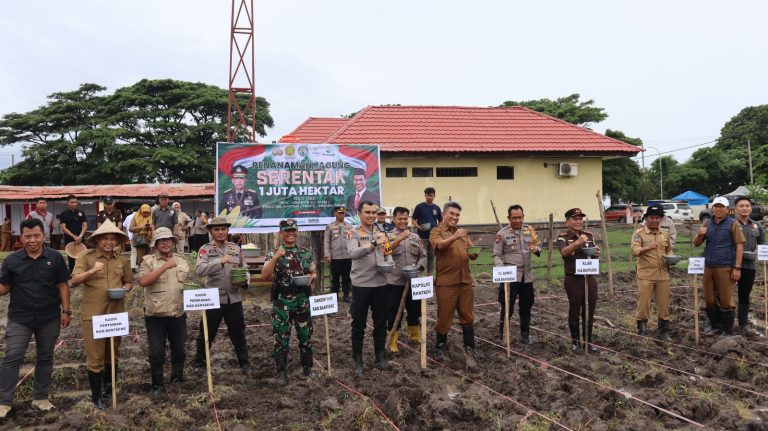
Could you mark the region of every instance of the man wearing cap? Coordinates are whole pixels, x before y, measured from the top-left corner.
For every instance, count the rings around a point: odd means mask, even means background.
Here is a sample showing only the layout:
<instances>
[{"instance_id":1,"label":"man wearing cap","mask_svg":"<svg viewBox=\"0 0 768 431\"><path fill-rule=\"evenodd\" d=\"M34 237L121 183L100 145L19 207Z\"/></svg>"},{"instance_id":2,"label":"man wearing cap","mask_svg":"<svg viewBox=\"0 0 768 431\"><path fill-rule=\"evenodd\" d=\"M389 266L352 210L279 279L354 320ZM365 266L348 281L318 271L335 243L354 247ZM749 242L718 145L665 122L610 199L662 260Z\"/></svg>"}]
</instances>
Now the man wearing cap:
<instances>
[{"instance_id":1,"label":"man wearing cap","mask_svg":"<svg viewBox=\"0 0 768 431\"><path fill-rule=\"evenodd\" d=\"M251 275L247 273L247 280L242 283L233 283L231 277L232 269L236 267L248 268L237 244L227 241L230 225L224 217L215 217L206 226L212 237L212 241L202 246L198 253L195 270L198 276L206 277L205 288L218 288L220 299L220 309L207 310L207 324L209 336L209 347L213 344L222 319L227 326L229 338L233 345L238 364L247 377L250 373L248 350L245 335L245 326L242 302L241 288L247 288ZM204 335L201 318L197 341L196 364L198 368L205 368L205 352Z\"/></svg>"},{"instance_id":2,"label":"man wearing cap","mask_svg":"<svg viewBox=\"0 0 768 431\"><path fill-rule=\"evenodd\" d=\"M565 275L564 284L569 303L568 322L572 343L571 350L577 352L581 349L579 324L581 318L583 332L587 341L589 351L596 353L600 351L591 344L594 319L594 313L596 308L598 289L597 280L594 275L576 275L576 260L590 258L581 250L585 247L596 247L592 233L583 231L583 220L586 216L580 208L572 208L565 212L566 225L568 229L557 234L556 244L563 258ZM587 316L585 308L585 277L587 277L589 302L588 307L589 325L586 324ZM599 257L599 249L595 256Z\"/></svg>"},{"instance_id":3,"label":"man wearing cap","mask_svg":"<svg viewBox=\"0 0 768 431\"><path fill-rule=\"evenodd\" d=\"M512 317L516 300L519 295L520 300L519 306L521 341L526 344L531 344L530 332L531 310L534 303L534 296L532 262L532 254L539 256L541 251L540 242L534 228L524 223L524 211L521 205L511 205L508 209L508 215L509 225L500 230L496 235L493 250L493 257L495 266L514 266L518 269L516 281L510 284L510 300L508 320ZM503 338L505 304L504 283L500 283L499 288L498 299L501 304L499 330L500 338Z\"/></svg>"},{"instance_id":4,"label":"man wearing cap","mask_svg":"<svg viewBox=\"0 0 768 431\"><path fill-rule=\"evenodd\" d=\"M155 253L144 256L139 269L139 285L144 288L144 303L145 325L147 333L149 359L151 374L151 394L162 395L165 391L164 385L163 368L165 361L165 346L167 341L170 345L171 357L171 383L183 381L185 354L185 343L187 336L186 314L183 305L183 284L187 280L189 269L188 264L183 255L174 253L176 238L169 229L162 227L153 232L153 243Z\"/></svg>"},{"instance_id":5,"label":"man wearing cap","mask_svg":"<svg viewBox=\"0 0 768 431\"><path fill-rule=\"evenodd\" d=\"M83 284L80 313L87 361L86 365L92 396L92 402L101 410L107 409L101 398L112 393L111 376L110 343L106 338L93 339L92 316L125 312L124 300L110 300L107 295L107 289L121 287L128 290L132 288L132 272L129 261L116 251L118 246L127 241L127 235L108 220L90 236L89 241L94 248L88 250L78 257L71 278L72 286ZM121 337L114 337L115 351L115 372L117 372L118 349L120 345Z\"/></svg>"},{"instance_id":6,"label":"man wearing cap","mask_svg":"<svg viewBox=\"0 0 768 431\"><path fill-rule=\"evenodd\" d=\"M442 360L447 342L447 335L451 327L454 315L458 312L459 322L463 329L462 335L467 357L467 366L473 367L475 343L474 330L474 296L473 281L468 261L477 259L478 255L469 252L469 248L473 245L466 230L458 227L462 207L459 203L450 201L445 203L442 212L443 222L430 232L430 243L435 248L437 268L435 278L435 292L437 300L436 347L435 360Z\"/></svg>"},{"instance_id":7,"label":"man wearing cap","mask_svg":"<svg viewBox=\"0 0 768 431\"><path fill-rule=\"evenodd\" d=\"M670 341L669 332L669 314L668 310L670 290L670 277L667 264L664 256L672 253L672 245L668 233L660 228L660 224L664 217L664 211L661 205L651 205L646 211L644 218L646 224L634 232L631 247L631 254L637 258L637 267L638 303L636 312L637 330L639 335L647 335L647 322L650 314L652 297L655 297L658 317L658 330L659 338L666 341Z\"/></svg>"},{"instance_id":8,"label":"man wearing cap","mask_svg":"<svg viewBox=\"0 0 768 431\"><path fill-rule=\"evenodd\" d=\"M87 220L83 211L77 208L78 202L77 197L70 194L67 198L67 208L60 213L60 226L62 233L64 246L72 242L80 244L84 236L87 232ZM75 265L75 259L68 257L68 265L71 272Z\"/></svg>"},{"instance_id":9,"label":"man wearing cap","mask_svg":"<svg viewBox=\"0 0 768 431\"><path fill-rule=\"evenodd\" d=\"M10 294L7 316L7 327L5 331L5 354L0 365L0 419L5 419L11 409L21 366L30 340L33 335L35 339L36 356L32 407L37 410L50 410L55 408L48 398L53 368L54 349L61 329L70 324L70 291L68 285L69 271L61 253L43 245L45 237L42 222L37 219L27 219L20 223L20 238L24 248L10 254L4 259L0 273L0 295Z\"/></svg>"},{"instance_id":10,"label":"man wearing cap","mask_svg":"<svg viewBox=\"0 0 768 431\"><path fill-rule=\"evenodd\" d=\"M391 245L392 255L395 267L391 273L386 274L387 280L388 309L387 316L387 332L391 332L395 326L400 327L400 321L395 321L403 293L408 279L403 275L403 268L409 266L416 266L421 273L426 265L426 253L419 237L408 229L409 211L406 207L394 207L393 214L395 223L394 228L387 234ZM406 332L409 339L416 342L421 342L419 327L421 313L420 302L413 299L408 292L404 309L407 313L407 325ZM398 331L395 331L387 348L392 352L398 352Z\"/></svg>"},{"instance_id":11,"label":"man wearing cap","mask_svg":"<svg viewBox=\"0 0 768 431\"><path fill-rule=\"evenodd\" d=\"M349 296L351 285L350 275L351 267L351 261L347 248L346 239L348 234L352 229L352 225L344 221L346 211L344 206L338 206L334 208L335 221L326 226L324 234L324 254L326 262L330 263L332 290L333 293L338 293L340 286L343 290L343 301L349 303Z\"/></svg>"},{"instance_id":12,"label":"man wearing cap","mask_svg":"<svg viewBox=\"0 0 768 431\"><path fill-rule=\"evenodd\" d=\"M179 222L178 218L178 214L169 204L169 196L167 192L163 192L158 195L158 206L152 210L152 226L154 230L160 227L165 227L173 232Z\"/></svg>"},{"instance_id":13,"label":"man wearing cap","mask_svg":"<svg viewBox=\"0 0 768 431\"><path fill-rule=\"evenodd\" d=\"M110 196L108 196L103 199L104 210L97 212L97 227L100 227L105 220L109 219L116 226L121 229L123 229L123 215L121 211L115 208L115 200Z\"/></svg>"},{"instance_id":14,"label":"man wearing cap","mask_svg":"<svg viewBox=\"0 0 768 431\"><path fill-rule=\"evenodd\" d=\"M391 232L394 228L394 224L386 221L387 215L387 210L380 206L377 210L376 222L375 223L375 228L385 233Z\"/></svg>"},{"instance_id":15,"label":"man wearing cap","mask_svg":"<svg viewBox=\"0 0 768 431\"><path fill-rule=\"evenodd\" d=\"M37 198L35 211L28 213L27 219L39 219L43 225L45 238L45 245L51 248L51 239L53 227L54 215L47 211L47 203L46 198Z\"/></svg>"},{"instance_id":16,"label":"man wearing cap","mask_svg":"<svg viewBox=\"0 0 768 431\"><path fill-rule=\"evenodd\" d=\"M751 326L748 318L748 314L750 306L750 296L756 275L755 262L757 245L765 243L765 237L764 230L761 223L756 222L750 219L750 215L752 211L752 204L748 197L741 196L736 198L735 202L736 212L736 220L745 238L744 251L754 252L750 254L751 260L745 253L742 265L741 276L738 282L738 323L740 331L743 335L755 337L763 337L761 333L754 330Z\"/></svg>"},{"instance_id":17,"label":"man wearing cap","mask_svg":"<svg viewBox=\"0 0 768 431\"><path fill-rule=\"evenodd\" d=\"M387 280L385 274L377 271L377 263L386 262L392 263L392 258L384 249L384 243L388 242L383 232L375 231L376 205L371 201L363 201L358 208L361 225L347 234L347 247L352 261L351 268L351 277L353 298L350 309L352 318L351 340L354 371L356 375L361 375L363 371L362 354L369 307L372 311L374 348L377 367L383 370L389 367L385 354L387 298L386 291Z\"/></svg>"},{"instance_id":18,"label":"man wearing cap","mask_svg":"<svg viewBox=\"0 0 768 431\"><path fill-rule=\"evenodd\" d=\"M724 337L732 335L736 307L733 298L734 283L738 282L741 276L741 269L745 239L744 235L737 222L727 214L729 204L727 198L721 196L714 199L712 206L712 218L702 225L694 240L694 244L697 248L706 242L704 251L705 265L703 280L705 311L709 320L709 324L705 331L709 336L721 331Z\"/></svg>"},{"instance_id":19,"label":"man wearing cap","mask_svg":"<svg viewBox=\"0 0 768 431\"><path fill-rule=\"evenodd\" d=\"M348 197L346 206L352 215L356 214L362 202L372 202L375 207L379 205L379 197L367 190L366 183L366 172L362 169L355 169L353 172L353 185L356 192Z\"/></svg>"},{"instance_id":20,"label":"man wearing cap","mask_svg":"<svg viewBox=\"0 0 768 431\"><path fill-rule=\"evenodd\" d=\"M296 245L298 227L294 218L280 221L280 245L277 250L267 253L261 275L263 280L272 280L271 298L273 303L272 325L275 339L273 355L277 370L277 383L282 386L287 384L286 369L291 327L295 325L297 337L299 341L300 359L304 376L312 377L313 356L311 339L313 330L309 306L309 297L311 293L311 284L316 277L316 266L309 249ZM306 286L296 286L292 277L310 275L310 284Z\"/></svg>"},{"instance_id":21,"label":"man wearing cap","mask_svg":"<svg viewBox=\"0 0 768 431\"><path fill-rule=\"evenodd\" d=\"M224 192L222 198L223 205L226 210L230 211L239 206L241 214L250 218L257 219L261 218L263 211L256 191L245 187L248 171L243 165L237 165L232 169L231 178L233 185L233 189L229 189Z\"/></svg>"},{"instance_id":22,"label":"man wearing cap","mask_svg":"<svg viewBox=\"0 0 768 431\"><path fill-rule=\"evenodd\" d=\"M443 220L441 209L437 204L434 204L436 190L432 187L427 187L424 191L425 201L416 205L413 211L412 219L413 225L417 227L417 233L421 239L428 256L427 263L427 273L432 275L434 268L434 247L429 243L430 231L438 226Z\"/></svg>"}]
</instances>

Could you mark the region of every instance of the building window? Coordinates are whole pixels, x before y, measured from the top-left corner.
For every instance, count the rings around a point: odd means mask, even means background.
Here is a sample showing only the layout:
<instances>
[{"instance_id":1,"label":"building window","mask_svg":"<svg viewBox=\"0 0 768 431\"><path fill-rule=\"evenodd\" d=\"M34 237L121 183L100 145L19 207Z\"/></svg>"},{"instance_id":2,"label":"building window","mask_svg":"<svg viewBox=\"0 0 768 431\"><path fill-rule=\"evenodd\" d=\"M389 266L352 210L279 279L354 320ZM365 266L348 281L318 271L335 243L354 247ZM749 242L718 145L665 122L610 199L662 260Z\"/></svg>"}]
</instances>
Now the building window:
<instances>
[{"instance_id":1,"label":"building window","mask_svg":"<svg viewBox=\"0 0 768 431\"><path fill-rule=\"evenodd\" d=\"M512 166L497 166L497 180L513 180L514 178L514 167Z\"/></svg>"},{"instance_id":2,"label":"building window","mask_svg":"<svg viewBox=\"0 0 768 431\"><path fill-rule=\"evenodd\" d=\"M407 177L407 168L403 167L399 167L397 168L386 168L386 177L400 178Z\"/></svg>"},{"instance_id":3,"label":"building window","mask_svg":"<svg viewBox=\"0 0 768 431\"><path fill-rule=\"evenodd\" d=\"M433 168L429 167L430 168L422 167L413 167L412 170L412 177L432 177L434 176L433 172Z\"/></svg>"},{"instance_id":4,"label":"building window","mask_svg":"<svg viewBox=\"0 0 768 431\"><path fill-rule=\"evenodd\" d=\"M437 168L437 177L478 177L478 172L477 167L449 167L445 168Z\"/></svg>"}]
</instances>

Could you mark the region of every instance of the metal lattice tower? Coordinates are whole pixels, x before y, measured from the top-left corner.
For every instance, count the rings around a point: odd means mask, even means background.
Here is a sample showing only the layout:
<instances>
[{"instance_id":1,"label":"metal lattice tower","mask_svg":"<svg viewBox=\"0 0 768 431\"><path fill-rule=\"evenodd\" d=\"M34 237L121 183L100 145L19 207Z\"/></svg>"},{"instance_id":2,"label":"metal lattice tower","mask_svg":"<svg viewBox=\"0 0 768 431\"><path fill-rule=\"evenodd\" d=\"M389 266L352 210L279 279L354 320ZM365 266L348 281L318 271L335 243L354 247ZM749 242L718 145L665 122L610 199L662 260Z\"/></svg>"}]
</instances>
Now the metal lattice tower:
<instances>
[{"instance_id":1,"label":"metal lattice tower","mask_svg":"<svg viewBox=\"0 0 768 431\"><path fill-rule=\"evenodd\" d=\"M231 20L228 103L227 122L227 141L232 142L245 133L251 142L256 142L256 122L254 73L255 69L254 46L254 17L253 0L232 0Z\"/></svg>"}]
</instances>

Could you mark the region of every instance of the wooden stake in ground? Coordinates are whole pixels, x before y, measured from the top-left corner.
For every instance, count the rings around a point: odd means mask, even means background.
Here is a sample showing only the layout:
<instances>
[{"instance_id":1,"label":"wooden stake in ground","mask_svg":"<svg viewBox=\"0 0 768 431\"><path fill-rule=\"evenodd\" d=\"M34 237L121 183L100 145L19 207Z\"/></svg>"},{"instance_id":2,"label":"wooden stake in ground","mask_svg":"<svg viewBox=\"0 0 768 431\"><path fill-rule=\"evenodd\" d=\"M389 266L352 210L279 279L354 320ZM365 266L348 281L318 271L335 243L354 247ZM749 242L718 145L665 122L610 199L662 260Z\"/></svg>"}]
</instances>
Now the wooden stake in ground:
<instances>
[{"instance_id":1,"label":"wooden stake in ground","mask_svg":"<svg viewBox=\"0 0 768 431\"><path fill-rule=\"evenodd\" d=\"M585 355L589 354L588 353L588 338L587 333L589 326L589 304L588 283L588 279L589 275L584 275L585 285L585 301L584 324L585 322L583 334L584 340L584 345Z\"/></svg>"},{"instance_id":2,"label":"wooden stake in ground","mask_svg":"<svg viewBox=\"0 0 768 431\"><path fill-rule=\"evenodd\" d=\"M505 281L504 286L504 296L505 300L504 311L504 337L506 349L507 358L511 358L510 341L510 328L509 324L510 298L509 283Z\"/></svg>"},{"instance_id":3,"label":"wooden stake in ground","mask_svg":"<svg viewBox=\"0 0 768 431\"><path fill-rule=\"evenodd\" d=\"M768 273L766 270L766 263L764 260L763 264L764 274L764 296L765 300L764 305L765 329L765 335L768 336Z\"/></svg>"},{"instance_id":4,"label":"wooden stake in ground","mask_svg":"<svg viewBox=\"0 0 768 431\"><path fill-rule=\"evenodd\" d=\"M553 244L555 240L554 228L553 217L553 213L549 213L548 236L547 259L547 277L549 286L553 288L552 269L552 262L553 248Z\"/></svg>"},{"instance_id":5,"label":"wooden stake in ground","mask_svg":"<svg viewBox=\"0 0 768 431\"><path fill-rule=\"evenodd\" d=\"M207 380L209 393L213 394L212 373L211 368L210 351L209 340L209 336L207 324L207 315L206 310L202 310L202 321L204 336L205 350L205 354L207 374Z\"/></svg>"},{"instance_id":6,"label":"wooden stake in ground","mask_svg":"<svg viewBox=\"0 0 768 431\"><path fill-rule=\"evenodd\" d=\"M596 194L598 202L600 212L600 216L603 235L603 242L607 259L608 275L608 282L609 292L612 296L614 292L613 285L613 276L610 250L607 231L604 214L604 208L601 194L599 189Z\"/></svg>"},{"instance_id":7,"label":"wooden stake in ground","mask_svg":"<svg viewBox=\"0 0 768 431\"><path fill-rule=\"evenodd\" d=\"M426 324L427 316L427 300L425 299L420 300L421 310L421 325L420 329L421 335L421 369L427 369L427 328Z\"/></svg>"},{"instance_id":8,"label":"wooden stake in ground","mask_svg":"<svg viewBox=\"0 0 768 431\"><path fill-rule=\"evenodd\" d=\"M110 337L110 346L111 368L112 398L112 405L113 409L117 407L116 388L116 375L115 358L115 354L114 337Z\"/></svg>"},{"instance_id":9,"label":"wooden stake in ground","mask_svg":"<svg viewBox=\"0 0 768 431\"><path fill-rule=\"evenodd\" d=\"M695 329L695 344L698 345L700 337L699 320L699 310L698 297L697 276L695 273L692 277L692 284L694 299L694 305L693 309Z\"/></svg>"},{"instance_id":10,"label":"wooden stake in ground","mask_svg":"<svg viewBox=\"0 0 768 431\"><path fill-rule=\"evenodd\" d=\"M327 314L323 315L325 332L325 336L327 355L327 372L329 377L332 377L331 358L331 352L329 338L329 332L328 319Z\"/></svg>"}]
</instances>

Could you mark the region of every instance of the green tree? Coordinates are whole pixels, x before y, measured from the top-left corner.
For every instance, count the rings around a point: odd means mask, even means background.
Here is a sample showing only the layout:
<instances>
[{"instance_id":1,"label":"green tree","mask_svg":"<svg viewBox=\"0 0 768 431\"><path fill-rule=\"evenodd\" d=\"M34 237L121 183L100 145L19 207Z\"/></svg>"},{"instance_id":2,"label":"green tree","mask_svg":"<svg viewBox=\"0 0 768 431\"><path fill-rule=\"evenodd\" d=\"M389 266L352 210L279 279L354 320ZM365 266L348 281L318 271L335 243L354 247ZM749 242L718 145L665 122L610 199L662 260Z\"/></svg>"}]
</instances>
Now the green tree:
<instances>
[{"instance_id":1,"label":"green tree","mask_svg":"<svg viewBox=\"0 0 768 431\"><path fill-rule=\"evenodd\" d=\"M7 184L32 185L143 183L150 182L209 182L213 180L215 161L215 142L226 140L227 91L211 85L166 79L162 80L143 80L131 86L118 89L113 95L101 95L106 89L95 84L83 84L77 91L52 94L45 106L23 114L7 114L0 122L0 146L24 142L23 161L0 173L0 182ZM256 132L264 137L266 127L273 127L268 101L256 97Z\"/></svg>"},{"instance_id":2,"label":"green tree","mask_svg":"<svg viewBox=\"0 0 768 431\"><path fill-rule=\"evenodd\" d=\"M673 193L677 190L671 190L668 184L668 178L673 171L676 170L679 163L672 156L666 155L658 158L652 162L646 176L651 186L650 197L655 199L658 196L667 199L679 193ZM662 187L663 189L663 196L662 193Z\"/></svg>"},{"instance_id":3,"label":"green tree","mask_svg":"<svg viewBox=\"0 0 768 431\"><path fill-rule=\"evenodd\" d=\"M543 99L523 101L505 101L498 107L522 106L568 122L574 124L587 128L593 123L598 123L606 119L608 115L603 108L594 106L594 100L580 101L580 94L575 93L568 96L559 98L555 100L547 99Z\"/></svg>"},{"instance_id":4,"label":"green tree","mask_svg":"<svg viewBox=\"0 0 768 431\"><path fill-rule=\"evenodd\" d=\"M748 160L748 145L752 148L753 168L754 179L756 184L768 184L768 105L758 105L744 108L723 126L715 147L722 151L727 151L731 154L744 160ZM733 181L743 181L743 184L749 184L749 170L745 180L738 175L732 178Z\"/></svg>"},{"instance_id":5,"label":"green tree","mask_svg":"<svg viewBox=\"0 0 768 431\"><path fill-rule=\"evenodd\" d=\"M637 202L644 201L643 178L643 174L640 168L636 162L629 158L617 158L617 159L604 160L602 169L603 185L603 193L611 197L611 202ZM607 129L605 133L607 137L613 138L633 145L642 147L642 140L638 138L627 137L623 132Z\"/></svg>"}]
</instances>

